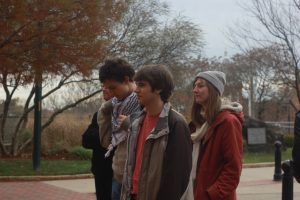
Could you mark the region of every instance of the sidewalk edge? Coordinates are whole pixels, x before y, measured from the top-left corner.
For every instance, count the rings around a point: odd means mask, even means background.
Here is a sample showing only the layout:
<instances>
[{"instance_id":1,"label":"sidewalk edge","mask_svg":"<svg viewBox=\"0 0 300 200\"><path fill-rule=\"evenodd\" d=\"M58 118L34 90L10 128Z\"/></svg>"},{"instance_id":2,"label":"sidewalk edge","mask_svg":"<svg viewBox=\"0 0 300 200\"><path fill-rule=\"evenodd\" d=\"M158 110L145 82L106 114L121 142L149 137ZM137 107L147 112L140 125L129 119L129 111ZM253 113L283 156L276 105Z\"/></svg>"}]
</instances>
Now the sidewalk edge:
<instances>
[{"instance_id":1,"label":"sidewalk edge","mask_svg":"<svg viewBox=\"0 0 300 200\"><path fill-rule=\"evenodd\" d=\"M274 167L274 162L266 162L262 163L253 163L243 164L243 168L253 168L268 167Z\"/></svg>"},{"instance_id":2,"label":"sidewalk edge","mask_svg":"<svg viewBox=\"0 0 300 200\"><path fill-rule=\"evenodd\" d=\"M72 175L60 175L42 176L0 176L0 182L9 181L41 181L58 180L76 179L80 179L93 178L93 174L76 174Z\"/></svg>"}]
</instances>

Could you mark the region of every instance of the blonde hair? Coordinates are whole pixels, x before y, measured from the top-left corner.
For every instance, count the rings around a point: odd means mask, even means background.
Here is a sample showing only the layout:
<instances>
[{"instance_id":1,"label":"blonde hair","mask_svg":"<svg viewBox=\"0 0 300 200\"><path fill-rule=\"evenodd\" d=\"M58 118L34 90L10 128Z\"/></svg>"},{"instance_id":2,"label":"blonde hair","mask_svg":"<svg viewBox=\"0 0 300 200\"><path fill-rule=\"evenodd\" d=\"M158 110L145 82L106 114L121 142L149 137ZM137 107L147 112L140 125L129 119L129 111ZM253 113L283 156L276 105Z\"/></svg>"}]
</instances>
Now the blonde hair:
<instances>
[{"instance_id":1,"label":"blonde hair","mask_svg":"<svg viewBox=\"0 0 300 200\"><path fill-rule=\"evenodd\" d=\"M219 93L215 87L207 81L203 79L205 82L208 89L209 94L208 98L207 103L205 106L205 111L203 107L203 106L198 103L196 103L194 99L191 114L191 118L193 123L197 126L202 126L203 123L206 122L210 125L211 125L217 116L220 110L221 106L221 97ZM204 110L204 117L202 114ZM195 83L197 79L193 82Z\"/></svg>"}]
</instances>

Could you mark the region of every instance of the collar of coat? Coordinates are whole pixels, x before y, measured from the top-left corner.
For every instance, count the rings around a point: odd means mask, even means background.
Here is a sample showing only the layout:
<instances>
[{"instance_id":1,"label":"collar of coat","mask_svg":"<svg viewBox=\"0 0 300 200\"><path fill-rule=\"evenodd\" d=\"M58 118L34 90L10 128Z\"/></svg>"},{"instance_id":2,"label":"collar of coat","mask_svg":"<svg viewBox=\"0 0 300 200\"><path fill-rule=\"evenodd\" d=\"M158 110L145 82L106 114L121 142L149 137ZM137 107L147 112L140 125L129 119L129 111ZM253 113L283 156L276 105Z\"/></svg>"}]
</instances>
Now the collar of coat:
<instances>
[{"instance_id":1,"label":"collar of coat","mask_svg":"<svg viewBox=\"0 0 300 200\"><path fill-rule=\"evenodd\" d=\"M166 103L165 103L161 112L159 116L159 119L155 127L151 132L147 139L155 139L160 137L169 133L169 129L168 122L169 111L171 110L171 106L169 102L168 102ZM138 114L137 118L133 124L134 125L132 126L137 125L140 127L142 126L144 118L145 118L147 112L145 108ZM136 123L137 122L139 123Z\"/></svg>"}]
</instances>

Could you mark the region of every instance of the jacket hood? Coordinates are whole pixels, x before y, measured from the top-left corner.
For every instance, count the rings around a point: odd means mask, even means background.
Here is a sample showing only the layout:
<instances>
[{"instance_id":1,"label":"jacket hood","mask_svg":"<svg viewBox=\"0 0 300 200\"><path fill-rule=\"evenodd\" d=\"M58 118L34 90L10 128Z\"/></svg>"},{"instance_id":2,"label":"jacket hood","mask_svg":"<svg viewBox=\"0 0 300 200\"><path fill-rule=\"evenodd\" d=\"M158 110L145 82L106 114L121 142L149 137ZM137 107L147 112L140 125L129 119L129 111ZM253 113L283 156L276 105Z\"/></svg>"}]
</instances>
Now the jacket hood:
<instances>
[{"instance_id":1,"label":"jacket hood","mask_svg":"<svg viewBox=\"0 0 300 200\"><path fill-rule=\"evenodd\" d=\"M227 111L236 116L240 122L242 125L244 121L244 119L243 108L241 104L237 102L231 102L227 100L222 100L221 108L221 112L223 111Z\"/></svg>"}]
</instances>

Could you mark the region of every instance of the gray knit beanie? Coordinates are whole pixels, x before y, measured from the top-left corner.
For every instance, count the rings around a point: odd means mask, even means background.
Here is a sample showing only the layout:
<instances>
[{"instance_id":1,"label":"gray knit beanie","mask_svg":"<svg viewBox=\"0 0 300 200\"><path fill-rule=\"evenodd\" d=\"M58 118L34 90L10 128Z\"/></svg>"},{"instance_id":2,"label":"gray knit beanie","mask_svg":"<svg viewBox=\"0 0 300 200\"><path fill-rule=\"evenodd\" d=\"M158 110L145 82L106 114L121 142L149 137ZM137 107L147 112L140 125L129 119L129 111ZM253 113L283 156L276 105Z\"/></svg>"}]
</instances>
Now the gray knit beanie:
<instances>
[{"instance_id":1,"label":"gray knit beanie","mask_svg":"<svg viewBox=\"0 0 300 200\"><path fill-rule=\"evenodd\" d=\"M197 74L196 78L200 78L204 79L213 85L218 91L220 95L222 95L224 91L224 86L226 83L226 76L223 72L217 71L205 71Z\"/></svg>"}]
</instances>

